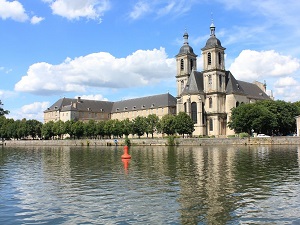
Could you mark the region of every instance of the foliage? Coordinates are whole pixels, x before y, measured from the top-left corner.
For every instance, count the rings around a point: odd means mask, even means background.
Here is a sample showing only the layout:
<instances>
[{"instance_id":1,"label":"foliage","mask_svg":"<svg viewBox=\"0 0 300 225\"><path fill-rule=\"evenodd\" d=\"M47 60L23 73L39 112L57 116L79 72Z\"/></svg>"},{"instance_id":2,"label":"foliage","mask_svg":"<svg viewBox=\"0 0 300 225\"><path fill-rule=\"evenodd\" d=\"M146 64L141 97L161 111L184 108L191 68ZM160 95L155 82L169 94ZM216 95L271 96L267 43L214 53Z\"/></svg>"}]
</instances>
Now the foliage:
<instances>
[{"instance_id":1,"label":"foliage","mask_svg":"<svg viewBox=\"0 0 300 225\"><path fill-rule=\"evenodd\" d=\"M175 136L173 135L169 135L168 137L168 141L167 145L170 146L175 146Z\"/></svg>"},{"instance_id":2,"label":"foliage","mask_svg":"<svg viewBox=\"0 0 300 225\"><path fill-rule=\"evenodd\" d=\"M7 114L11 113L7 110L5 110L1 107L3 106L1 99L0 102L0 116L2 116L6 114Z\"/></svg>"},{"instance_id":3,"label":"foliage","mask_svg":"<svg viewBox=\"0 0 300 225\"><path fill-rule=\"evenodd\" d=\"M159 117L155 114L149 114L147 118L146 117L147 125L146 130L147 136L148 138L148 134L151 134L153 139L153 133L157 130L157 127L156 127L159 121Z\"/></svg>"},{"instance_id":4,"label":"foliage","mask_svg":"<svg viewBox=\"0 0 300 225\"><path fill-rule=\"evenodd\" d=\"M194 129L194 121L190 118L192 117L188 116L185 112L179 112L179 113L175 118L175 128L177 133L184 136L184 134L191 135L193 133Z\"/></svg>"},{"instance_id":5,"label":"foliage","mask_svg":"<svg viewBox=\"0 0 300 225\"><path fill-rule=\"evenodd\" d=\"M147 122L145 117L137 116L133 121L133 127L132 134L137 134L140 139L140 136L144 135L145 131L146 133L146 128Z\"/></svg>"},{"instance_id":6,"label":"foliage","mask_svg":"<svg viewBox=\"0 0 300 225\"><path fill-rule=\"evenodd\" d=\"M268 100L266 101L260 101L255 103L249 104L243 104L231 110L232 114L228 125L232 130L233 128L236 133L246 132L251 135L251 129L258 133L273 134L277 134L284 135L295 132L296 122L295 117L299 112L299 110L295 104L282 101L274 101Z\"/></svg>"},{"instance_id":7,"label":"foliage","mask_svg":"<svg viewBox=\"0 0 300 225\"><path fill-rule=\"evenodd\" d=\"M131 146L131 142L129 138L128 137L127 135L125 138L125 145L129 147Z\"/></svg>"},{"instance_id":8,"label":"foliage","mask_svg":"<svg viewBox=\"0 0 300 225\"><path fill-rule=\"evenodd\" d=\"M175 117L174 115L166 114L168 115L164 115L159 122L158 127L158 131L162 133L166 133L168 135L174 135L176 131L176 126Z\"/></svg>"}]
</instances>

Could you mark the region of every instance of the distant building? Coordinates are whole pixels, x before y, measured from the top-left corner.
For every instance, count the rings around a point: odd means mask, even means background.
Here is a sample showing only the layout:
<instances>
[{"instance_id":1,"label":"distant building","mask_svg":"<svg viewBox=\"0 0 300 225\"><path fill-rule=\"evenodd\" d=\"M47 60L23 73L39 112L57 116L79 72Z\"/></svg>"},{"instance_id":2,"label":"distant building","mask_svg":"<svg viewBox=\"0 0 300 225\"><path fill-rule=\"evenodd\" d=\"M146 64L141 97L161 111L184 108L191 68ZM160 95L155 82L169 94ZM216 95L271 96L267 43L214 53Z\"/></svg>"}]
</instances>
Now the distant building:
<instances>
[{"instance_id":1,"label":"distant building","mask_svg":"<svg viewBox=\"0 0 300 225\"><path fill-rule=\"evenodd\" d=\"M51 106L46 110L44 112L44 122L46 123L50 121L60 121L76 120L87 121L92 119L96 121L106 120L113 119L117 119L122 120L127 118L132 119L136 118L138 116L142 116L146 117L150 114L156 114L160 118L166 114L176 114L176 98L168 93L164 94L151 96L126 100L114 102L81 99L79 96L77 99L64 98L60 99Z\"/></svg>"},{"instance_id":2,"label":"distant building","mask_svg":"<svg viewBox=\"0 0 300 225\"><path fill-rule=\"evenodd\" d=\"M232 108L237 107L239 104L252 103L260 100L273 99L266 94L266 85L257 81L252 83L236 80L230 71L225 71L225 60L224 62L225 49L221 44L220 40L216 38L214 24L210 25L210 37L202 49L203 61L203 72L197 72L197 56L188 42L188 33L183 33L184 41L183 45L176 56L177 72L176 76L177 88L177 95L175 99L170 93L114 102L90 100L64 98L60 99L44 111L44 122L63 120L61 121L76 120L87 121L92 119L98 121L102 120L117 119L122 120L127 118L133 119L138 116L142 116L146 117L150 114L156 114L160 119L163 115L170 114L175 114L183 111L190 115L195 123L195 127L194 136L205 135L223 136L235 133L227 127L230 117Z\"/></svg>"}]
</instances>

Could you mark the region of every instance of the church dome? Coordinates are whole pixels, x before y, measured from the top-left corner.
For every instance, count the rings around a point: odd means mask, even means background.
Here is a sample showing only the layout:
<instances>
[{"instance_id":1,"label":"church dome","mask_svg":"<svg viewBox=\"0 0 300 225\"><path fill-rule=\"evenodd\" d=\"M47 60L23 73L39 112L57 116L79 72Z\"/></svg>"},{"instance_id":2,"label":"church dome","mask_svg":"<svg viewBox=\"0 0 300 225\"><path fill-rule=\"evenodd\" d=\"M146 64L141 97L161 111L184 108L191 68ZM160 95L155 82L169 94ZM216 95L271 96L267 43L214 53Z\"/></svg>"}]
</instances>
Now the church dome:
<instances>
[{"instance_id":1,"label":"church dome","mask_svg":"<svg viewBox=\"0 0 300 225\"><path fill-rule=\"evenodd\" d=\"M192 47L189 45L188 40L188 36L189 36L187 32L185 32L183 36L184 40L184 44L183 45L180 49L178 55L182 54L186 54L189 53L195 55Z\"/></svg>"},{"instance_id":2,"label":"church dome","mask_svg":"<svg viewBox=\"0 0 300 225\"><path fill-rule=\"evenodd\" d=\"M201 49L203 50L211 48L218 47L223 48L219 39L217 37L216 39L215 31L215 27L213 23L212 23L210 27L211 33L209 38L206 43L205 47Z\"/></svg>"},{"instance_id":3,"label":"church dome","mask_svg":"<svg viewBox=\"0 0 300 225\"><path fill-rule=\"evenodd\" d=\"M220 40L214 36L211 36L207 41L205 47L206 48L218 47L222 47L221 44Z\"/></svg>"},{"instance_id":4,"label":"church dome","mask_svg":"<svg viewBox=\"0 0 300 225\"><path fill-rule=\"evenodd\" d=\"M180 49L179 53L177 54L181 54L190 53L194 54L193 48L187 44L184 44Z\"/></svg>"}]
</instances>

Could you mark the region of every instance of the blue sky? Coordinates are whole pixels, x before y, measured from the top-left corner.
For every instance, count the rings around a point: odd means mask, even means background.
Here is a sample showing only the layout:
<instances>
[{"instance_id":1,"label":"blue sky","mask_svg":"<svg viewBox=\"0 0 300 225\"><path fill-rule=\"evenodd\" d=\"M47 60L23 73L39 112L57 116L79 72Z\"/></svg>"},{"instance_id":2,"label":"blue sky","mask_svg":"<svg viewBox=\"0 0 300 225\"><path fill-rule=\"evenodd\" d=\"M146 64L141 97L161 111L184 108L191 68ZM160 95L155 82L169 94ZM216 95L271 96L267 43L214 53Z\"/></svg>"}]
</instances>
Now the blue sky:
<instances>
[{"instance_id":1,"label":"blue sky","mask_svg":"<svg viewBox=\"0 0 300 225\"><path fill-rule=\"evenodd\" d=\"M300 30L299 26L300 16L300 0L254 0L250 1L236 0L67 0L0 0L0 98L4 108L10 111L9 118L20 119L24 118L43 120L43 111L60 98L65 97L73 98L79 96L83 98L114 101L169 92L176 97L176 85L175 78L176 72L175 57L183 43L182 36L186 29L189 34L189 42L198 56L198 71L202 70L201 48L204 47L210 33L209 28L212 18L216 27L216 35L226 49L226 70L230 70L237 79L252 82L256 80L262 82L266 81L268 91L272 90L275 99L294 102L300 100Z\"/></svg>"}]
</instances>

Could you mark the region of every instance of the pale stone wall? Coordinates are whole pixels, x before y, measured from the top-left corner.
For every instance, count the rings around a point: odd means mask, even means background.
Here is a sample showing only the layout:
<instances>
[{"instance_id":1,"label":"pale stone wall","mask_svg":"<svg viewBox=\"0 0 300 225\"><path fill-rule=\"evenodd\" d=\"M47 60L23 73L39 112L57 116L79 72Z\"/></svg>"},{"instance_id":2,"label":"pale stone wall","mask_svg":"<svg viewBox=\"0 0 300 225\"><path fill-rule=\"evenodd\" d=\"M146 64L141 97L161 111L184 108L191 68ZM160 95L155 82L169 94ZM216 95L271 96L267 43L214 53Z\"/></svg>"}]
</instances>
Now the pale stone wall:
<instances>
[{"instance_id":1,"label":"pale stone wall","mask_svg":"<svg viewBox=\"0 0 300 225\"><path fill-rule=\"evenodd\" d=\"M282 136L283 137L260 138L176 138L175 141L179 146L196 146L219 145L223 145L227 146L232 145L300 145L300 137ZM43 146L47 147L60 146L99 146L115 146L114 139L103 139L99 140L89 139L84 139L80 140L28 140L8 141L0 142L3 146L3 147L16 146L22 147L27 146ZM168 138L149 138L145 139L141 138L142 139L130 139L132 145L147 146L160 146L158 145L165 146L168 142ZM118 139L118 145L125 145L124 139Z\"/></svg>"}]
</instances>

